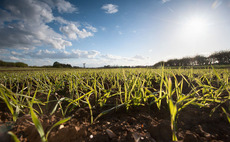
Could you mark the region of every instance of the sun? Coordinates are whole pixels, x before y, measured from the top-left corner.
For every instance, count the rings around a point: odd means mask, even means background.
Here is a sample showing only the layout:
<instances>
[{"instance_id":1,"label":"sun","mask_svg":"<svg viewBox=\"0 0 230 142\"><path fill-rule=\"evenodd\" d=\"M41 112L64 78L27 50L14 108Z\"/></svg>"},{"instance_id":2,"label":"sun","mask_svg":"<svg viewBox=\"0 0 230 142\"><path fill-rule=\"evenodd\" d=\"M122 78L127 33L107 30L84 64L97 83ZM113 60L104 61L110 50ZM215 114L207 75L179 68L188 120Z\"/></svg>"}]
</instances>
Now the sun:
<instances>
[{"instance_id":1,"label":"sun","mask_svg":"<svg viewBox=\"0 0 230 142\"><path fill-rule=\"evenodd\" d=\"M188 24L188 28L191 28L191 30L199 31L203 31L201 30L205 29L206 23L204 19L197 17L199 18L195 17L197 18L190 19L188 23L186 24Z\"/></svg>"},{"instance_id":2,"label":"sun","mask_svg":"<svg viewBox=\"0 0 230 142\"><path fill-rule=\"evenodd\" d=\"M205 34L205 33L207 29L208 24L206 20L204 19L206 18L198 17L192 17L188 19L185 22L184 26L185 32L189 34L193 34L198 35Z\"/></svg>"}]
</instances>

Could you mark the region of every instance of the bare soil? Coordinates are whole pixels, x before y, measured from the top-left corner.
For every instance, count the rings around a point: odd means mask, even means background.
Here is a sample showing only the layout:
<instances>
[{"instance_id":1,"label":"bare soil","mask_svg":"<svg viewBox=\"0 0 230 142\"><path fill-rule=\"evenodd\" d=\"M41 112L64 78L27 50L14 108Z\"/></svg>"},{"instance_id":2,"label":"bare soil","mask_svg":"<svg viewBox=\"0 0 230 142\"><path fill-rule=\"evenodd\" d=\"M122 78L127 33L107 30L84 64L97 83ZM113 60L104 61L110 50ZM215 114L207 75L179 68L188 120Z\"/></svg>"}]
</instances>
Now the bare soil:
<instances>
[{"instance_id":1,"label":"bare soil","mask_svg":"<svg viewBox=\"0 0 230 142\"><path fill-rule=\"evenodd\" d=\"M154 141L161 142L167 142L171 141L170 116L166 103L163 103L160 111L155 105L147 106L130 107L128 112L125 107L115 110L103 116L91 125L90 122L90 113L88 108L76 108L69 116L73 117L67 122L53 129L48 138L49 142L55 142L59 141L68 142L112 142L110 141L119 142L126 142L128 141L133 142L137 141L154 142ZM188 106L178 114L178 127L177 136L179 141L190 142L208 141L209 142L226 142L230 141L230 126L224 113L220 110L216 110L212 116L209 116L211 109L209 108L201 108L194 106ZM12 117L4 104L1 104L0 119L1 130L0 139L1 142L11 142L12 140L10 136L6 134L7 130L13 131L22 142L40 142L41 140L39 135L35 127L32 122L30 115L26 114L20 116L15 124L12 121ZM45 114L39 118L46 133L53 124L62 119L62 117L60 110L51 116ZM104 109L93 110L95 117Z\"/></svg>"}]
</instances>

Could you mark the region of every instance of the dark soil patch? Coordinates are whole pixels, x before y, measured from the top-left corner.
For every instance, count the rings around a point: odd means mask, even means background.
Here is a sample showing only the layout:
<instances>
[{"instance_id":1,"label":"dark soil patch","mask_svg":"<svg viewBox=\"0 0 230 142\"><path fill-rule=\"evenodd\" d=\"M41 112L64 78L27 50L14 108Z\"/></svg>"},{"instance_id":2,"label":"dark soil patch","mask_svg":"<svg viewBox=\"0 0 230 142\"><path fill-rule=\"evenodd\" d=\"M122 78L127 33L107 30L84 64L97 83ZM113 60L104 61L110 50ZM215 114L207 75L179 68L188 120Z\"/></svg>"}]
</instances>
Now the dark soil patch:
<instances>
[{"instance_id":1,"label":"dark soil patch","mask_svg":"<svg viewBox=\"0 0 230 142\"><path fill-rule=\"evenodd\" d=\"M132 107L127 111L125 107L109 113L100 118L92 124L90 124L90 119L89 110L86 108L80 108L72 112L72 118L64 124L53 129L48 138L49 142L63 141L68 142L80 142L84 141L89 142L103 142L118 141L120 142L135 141L134 138L139 139L139 141L154 142L154 141L161 142L166 142L171 141L170 116L167 106L163 105L160 111L156 106L144 106ZM180 112L178 120L178 131L177 135L179 140L187 142L204 141L230 141L230 126L225 115L220 111L215 112L212 117L209 117L210 109L197 107L193 106L189 106ZM29 115L22 115L17 121L11 130L13 131L22 142L39 142L41 141L38 133ZM45 133L54 124L62 118L57 110L57 113L51 116L44 115L40 117ZM4 112L1 111L1 125L4 125L8 121L12 119L8 112L2 118ZM0 138L2 142L10 142L11 138L5 133L1 133ZM112 136L107 133L112 131Z\"/></svg>"}]
</instances>

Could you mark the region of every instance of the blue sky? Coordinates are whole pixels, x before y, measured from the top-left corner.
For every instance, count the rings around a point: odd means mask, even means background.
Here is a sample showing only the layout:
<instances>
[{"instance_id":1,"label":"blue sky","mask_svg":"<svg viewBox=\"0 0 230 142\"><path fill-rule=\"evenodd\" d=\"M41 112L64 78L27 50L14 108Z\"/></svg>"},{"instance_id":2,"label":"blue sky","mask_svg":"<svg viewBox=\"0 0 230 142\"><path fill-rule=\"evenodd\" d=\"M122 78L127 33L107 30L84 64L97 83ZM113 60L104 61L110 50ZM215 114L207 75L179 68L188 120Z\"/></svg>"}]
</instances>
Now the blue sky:
<instances>
[{"instance_id":1,"label":"blue sky","mask_svg":"<svg viewBox=\"0 0 230 142\"><path fill-rule=\"evenodd\" d=\"M230 50L229 40L230 34L230 0L95 0L16 0L4 0L0 2L0 60L17 62L21 61L31 65L52 65L54 61L58 61L62 63L68 63L74 66L82 66L85 62L87 67L100 67L106 65L152 65L158 61L176 58L199 55L207 56L216 51L225 50Z\"/></svg>"}]
</instances>

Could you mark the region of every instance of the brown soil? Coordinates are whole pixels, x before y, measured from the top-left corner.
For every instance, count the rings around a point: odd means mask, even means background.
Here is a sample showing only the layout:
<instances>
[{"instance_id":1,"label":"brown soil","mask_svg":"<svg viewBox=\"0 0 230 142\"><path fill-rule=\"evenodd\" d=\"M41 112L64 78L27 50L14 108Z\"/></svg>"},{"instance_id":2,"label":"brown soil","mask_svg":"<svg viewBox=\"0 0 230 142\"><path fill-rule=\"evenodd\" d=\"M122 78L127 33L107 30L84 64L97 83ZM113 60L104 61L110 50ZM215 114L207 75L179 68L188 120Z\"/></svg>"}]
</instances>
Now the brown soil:
<instances>
[{"instance_id":1,"label":"brown soil","mask_svg":"<svg viewBox=\"0 0 230 142\"><path fill-rule=\"evenodd\" d=\"M136 137L136 142L140 141L151 142L157 141L158 142L166 142L171 141L170 116L167 106L163 103L160 112L155 105L149 106L130 107L128 111L124 107L104 115L91 125L90 122L89 108L76 108L76 110L72 112L72 118L61 126L59 126L53 129L48 138L49 142L55 142L59 141L68 142L80 142L84 141L89 142L107 142L114 141L125 142L129 141L134 142ZM230 141L230 125L227 120L225 115L221 110L217 110L210 118L209 115L211 110L208 108L201 108L193 106L189 106L181 111L178 118L178 129L177 134L179 141L192 142L200 141L221 142L225 142ZM1 104L0 119L1 130L8 125L12 125L9 129L15 133L21 142L40 142L41 140L38 133L33 124L31 118L28 114L20 116L15 124L13 126L11 122L11 116L3 104ZM62 118L61 112L57 111L58 112L51 116L43 115L40 119L46 133L51 126ZM13 140L6 134L6 131L0 131L0 142L9 142ZM95 109L94 111L95 116L101 112L100 108L97 113Z\"/></svg>"}]
</instances>

